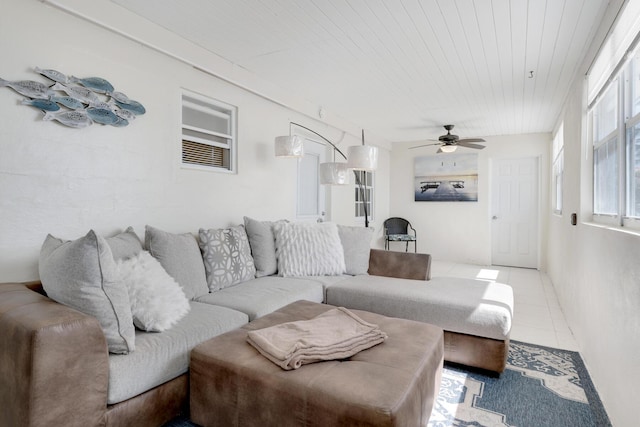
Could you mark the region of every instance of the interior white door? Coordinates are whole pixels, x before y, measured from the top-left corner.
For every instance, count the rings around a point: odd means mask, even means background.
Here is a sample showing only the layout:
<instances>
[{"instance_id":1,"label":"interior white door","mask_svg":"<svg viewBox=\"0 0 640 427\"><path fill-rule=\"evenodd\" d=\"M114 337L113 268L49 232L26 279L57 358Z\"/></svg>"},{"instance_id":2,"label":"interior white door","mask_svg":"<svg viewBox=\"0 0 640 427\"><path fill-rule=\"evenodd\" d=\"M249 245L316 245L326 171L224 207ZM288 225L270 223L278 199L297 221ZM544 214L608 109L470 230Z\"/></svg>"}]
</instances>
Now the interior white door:
<instances>
[{"instance_id":1,"label":"interior white door","mask_svg":"<svg viewBox=\"0 0 640 427\"><path fill-rule=\"evenodd\" d=\"M533 268L538 268L538 213L539 209L538 182L538 158L533 157L527 158L494 160L492 168L492 194L491 199L492 213L492 264L518 267Z\"/></svg>"},{"instance_id":2,"label":"interior white door","mask_svg":"<svg viewBox=\"0 0 640 427\"><path fill-rule=\"evenodd\" d=\"M298 220L314 220L319 222L324 221L326 200L324 186L321 185L319 179L319 165L326 161L326 148L324 144L308 139L306 139L304 145L304 157L300 159L298 163L297 182L297 203L296 216Z\"/></svg>"}]
</instances>

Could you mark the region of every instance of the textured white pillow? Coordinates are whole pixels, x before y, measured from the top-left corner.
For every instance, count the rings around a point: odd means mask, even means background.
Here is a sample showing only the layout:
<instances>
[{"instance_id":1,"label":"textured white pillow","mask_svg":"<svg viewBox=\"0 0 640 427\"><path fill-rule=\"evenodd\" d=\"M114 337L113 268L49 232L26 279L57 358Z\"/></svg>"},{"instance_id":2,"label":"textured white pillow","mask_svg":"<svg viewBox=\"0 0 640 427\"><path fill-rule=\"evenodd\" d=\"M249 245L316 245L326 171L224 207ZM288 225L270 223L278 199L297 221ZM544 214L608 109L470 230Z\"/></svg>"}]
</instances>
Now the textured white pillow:
<instances>
[{"instance_id":1,"label":"textured white pillow","mask_svg":"<svg viewBox=\"0 0 640 427\"><path fill-rule=\"evenodd\" d=\"M170 328L189 312L190 308L189 302L182 288L164 269L160 263L148 251L143 251L129 259L118 261L118 271L121 281L125 284L129 294L129 298L134 325L142 330L160 332Z\"/></svg>"},{"instance_id":2,"label":"textured white pillow","mask_svg":"<svg viewBox=\"0 0 640 427\"><path fill-rule=\"evenodd\" d=\"M276 243L276 251L278 262L278 276L302 276L339 275L345 273L345 265L344 254L337 227L334 223L278 223L273 226Z\"/></svg>"}]
</instances>

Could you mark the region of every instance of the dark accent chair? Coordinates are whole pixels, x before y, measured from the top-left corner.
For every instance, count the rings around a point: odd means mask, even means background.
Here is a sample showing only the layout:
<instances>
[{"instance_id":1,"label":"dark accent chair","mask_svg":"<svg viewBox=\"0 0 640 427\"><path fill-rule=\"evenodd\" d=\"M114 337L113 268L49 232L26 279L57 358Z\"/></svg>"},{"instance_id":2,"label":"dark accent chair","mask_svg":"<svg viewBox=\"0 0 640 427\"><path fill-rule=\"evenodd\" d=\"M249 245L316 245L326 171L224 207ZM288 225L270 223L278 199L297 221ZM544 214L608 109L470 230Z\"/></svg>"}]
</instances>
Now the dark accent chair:
<instances>
[{"instance_id":1,"label":"dark accent chair","mask_svg":"<svg viewBox=\"0 0 640 427\"><path fill-rule=\"evenodd\" d=\"M406 243L405 252L408 251L409 242L413 242L414 246L414 252L417 252L417 234L415 229L411 225L409 221L403 218L397 217L393 217L384 221L385 241L385 250L389 250L390 242L397 241Z\"/></svg>"}]
</instances>

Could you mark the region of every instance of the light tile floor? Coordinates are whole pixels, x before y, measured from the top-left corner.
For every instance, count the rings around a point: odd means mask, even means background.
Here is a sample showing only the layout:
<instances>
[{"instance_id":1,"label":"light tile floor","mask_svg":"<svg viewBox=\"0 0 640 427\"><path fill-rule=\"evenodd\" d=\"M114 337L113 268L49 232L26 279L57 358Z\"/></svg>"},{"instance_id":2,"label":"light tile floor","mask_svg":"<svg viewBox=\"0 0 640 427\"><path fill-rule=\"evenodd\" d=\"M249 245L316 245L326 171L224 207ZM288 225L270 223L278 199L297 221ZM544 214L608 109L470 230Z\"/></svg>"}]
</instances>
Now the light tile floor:
<instances>
[{"instance_id":1,"label":"light tile floor","mask_svg":"<svg viewBox=\"0 0 640 427\"><path fill-rule=\"evenodd\" d=\"M432 276L447 276L471 278L501 282L510 285L514 292L514 312L511 339L534 344L574 351L578 351L578 347L568 326L556 296L552 283L546 274L537 270L520 268L497 266L481 266L433 260L432 265Z\"/></svg>"}]
</instances>

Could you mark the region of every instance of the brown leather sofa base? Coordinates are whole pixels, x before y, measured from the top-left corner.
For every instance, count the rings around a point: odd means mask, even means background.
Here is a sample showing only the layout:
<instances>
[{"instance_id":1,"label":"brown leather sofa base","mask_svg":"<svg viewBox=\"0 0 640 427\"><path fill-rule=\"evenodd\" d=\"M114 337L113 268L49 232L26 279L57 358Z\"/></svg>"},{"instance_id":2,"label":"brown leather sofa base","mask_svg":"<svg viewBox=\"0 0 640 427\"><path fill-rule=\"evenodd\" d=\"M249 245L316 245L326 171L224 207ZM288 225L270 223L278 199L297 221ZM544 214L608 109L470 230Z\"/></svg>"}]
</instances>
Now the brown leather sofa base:
<instances>
[{"instance_id":1,"label":"brown leather sofa base","mask_svg":"<svg viewBox=\"0 0 640 427\"><path fill-rule=\"evenodd\" d=\"M509 340L498 340L445 331L444 335L445 361L482 369L494 372L498 374L505 370L509 346Z\"/></svg>"},{"instance_id":2,"label":"brown leather sofa base","mask_svg":"<svg viewBox=\"0 0 640 427\"><path fill-rule=\"evenodd\" d=\"M108 351L104 335L96 319L60 304L44 296L41 284L34 282L30 283L0 283L0 401L2 405L0 412L0 426L28 426L35 427L64 426L68 427L117 426L156 427L163 424L185 410L188 403L188 373L183 375L131 399L114 405L107 406L108 375Z\"/></svg>"},{"instance_id":3,"label":"brown leather sofa base","mask_svg":"<svg viewBox=\"0 0 640 427\"><path fill-rule=\"evenodd\" d=\"M51 300L33 291L24 284L8 283L0 285L0 406L0 426L28 426L35 427L62 426L79 427L104 425L108 383L108 356L106 340L97 320Z\"/></svg>"},{"instance_id":4,"label":"brown leather sofa base","mask_svg":"<svg viewBox=\"0 0 640 427\"><path fill-rule=\"evenodd\" d=\"M368 272L371 275L409 279L420 280L431 280L431 255L427 254L417 253L396 252L376 249L371 249Z\"/></svg>"},{"instance_id":5,"label":"brown leather sofa base","mask_svg":"<svg viewBox=\"0 0 640 427\"><path fill-rule=\"evenodd\" d=\"M142 427L155 427L160 426L182 413L187 413L188 397L188 373L178 377L133 398L107 407L106 416L106 427L127 427L131 426Z\"/></svg>"},{"instance_id":6,"label":"brown leather sofa base","mask_svg":"<svg viewBox=\"0 0 640 427\"><path fill-rule=\"evenodd\" d=\"M359 353L348 359L310 364L293 371L285 371L262 356L246 340L248 331L291 321L310 319L333 307L323 304L299 301L252 322L244 327L216 337L197 346L191 353L190 372L190 409L192 421L203 426L354 426L423 426L428 421L440 384L444 353L442 328L404 319L391 318L372 313L353 310L365 320L377 324L390 336L384 343Z\"/></svg>"}]
</instances>

